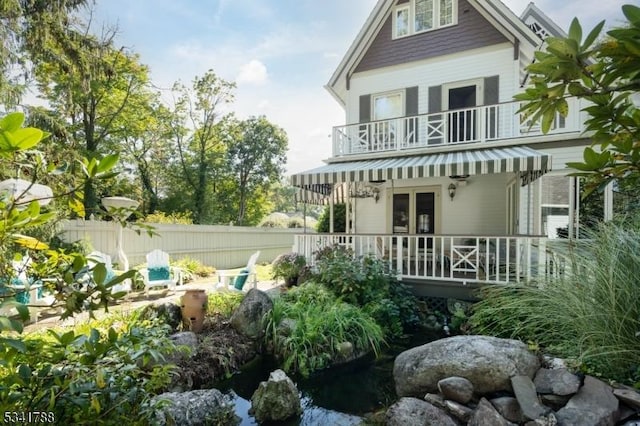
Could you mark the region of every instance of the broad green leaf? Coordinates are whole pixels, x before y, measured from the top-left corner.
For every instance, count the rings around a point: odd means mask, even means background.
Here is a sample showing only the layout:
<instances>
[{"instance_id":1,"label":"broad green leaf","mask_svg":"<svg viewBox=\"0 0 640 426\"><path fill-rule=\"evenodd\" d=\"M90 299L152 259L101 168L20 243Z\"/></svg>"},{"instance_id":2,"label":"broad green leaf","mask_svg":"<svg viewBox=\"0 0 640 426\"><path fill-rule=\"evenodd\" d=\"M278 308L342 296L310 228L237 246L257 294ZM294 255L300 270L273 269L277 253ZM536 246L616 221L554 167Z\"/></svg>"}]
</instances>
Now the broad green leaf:
<instances>
[{"instance_id":1,"label":"broad green leaf","mask_svg":"<svg viewBox=\"0 0 640 426\"><path fill-rule=\"evenodd\" d=\"M104 283L105 280L107 275L107 270L104 264L103 263L99 263L94 267L93 272L93 278L94 282L100 284Z\"/></svg>"},{"instance_id":2,"label":"broad green leaf","mask_svg":"<svg viewBox=\"0 0 640 426\"><path fill-rule=\"evenodd\" d=\"M588 35L585 40L583 46L582 46L584 50L587 50L593 43L598 37L601 32L603 27L605 23L604 19L594 27Z\"/></svg>"},{"instance_id":3,"label":"broad green leaf","mask_svg":"<svg viewBox=\"0 0 640 426\"><path fill-rule=\"evenodd\" d=\"M17 339L7 338L0 338L0 343L7 346L11 347L19 352L24 353L27 351L26 345L25 345L23 341Z\"/></svg>"},{"instance_id":4,"label":"broad green leaf","mask_svg":"<svg viewBox=\"0 0 640 426\"><path fill-rule=\"evenodd\" d=\"M15 147L22 150L26 150L31 148L36 145L41 141L43 137L43 133L41 130L33 128L24 128L15 131L13 135L13 142Z\"/></svg>"},{"instance_id":5,"label":"broad green leaf","mask_svg":"<svg viewBox=\"0 0 640 426\"><path fill-rule=\"evenodd\" d=\"M11 133L8 132L3 130L0 130L0 150L3 151L12 151L15 144L14 139Z\"/></svg>"},{"instance_id":6,"label":"broad green leaf","mask_svg":"<svg viewBox=\"0 0 640 426\"><path fill-rule=\"evenodd\" d=\"M555 111L551 109L550 109L546 111L545 111L542 116L541 127L543 134L547 134L550 130L553 123L555 119Z\"/></svg>"},{"instance_id":7,"label":"broad green leaf","mask_svg":"<svg viewBox=\"0 0 640 426\"><path fill-rule=\"evenodd\" d=\"M577 18L573 18L573 19L570 25L568 36L579 43L582 41L582 28Z\"/></svg>"},{"instance_id":8,"label":"broad green leaf","mask_svg":"<svg viewBox=\"0 0 640 426\"><path fill-rule=\"evenodd\" d=\"M623 5L622 8L623 13L628 20L632 23L637 26L640 26L640 7L639 7L629 4L625 5Z\"/></svg>"},{"instance_id":9,"label":"broad green leaf","mask_svg":"<svg viewBox=\"0 0 640 426\"><path fill-rule=\"evenodd\" d=\"M21 378L26 382L28 382L31 378L31 369L29 366L25 364L21 364L18 368L18 373Z\"/></svg>"},{"instance_id":10,"label":"broad green leaf","mask_svg":"<svg viewBox=\"0 0 640 426\"><path fill-rule=\"evenodd\" d=\"M98 165L97 166L97 172L99 173L103 173L113 168L117 163L119 158L119 154L111 154L113 155L108 155L101 159Z\"/></svg>"},{"instance_id":11,"label":"broad green leaf","mask_svg":"<svg viewBox=\"0 0 640 426\"><path fill-rule=\"evenodd\" d=\"M5 131L11 132L15 131L21 128L22 124L24 123L25 117L24 113L18 112L13 113L9 114L0 120L0 129L7 130Z\"/></svg>"}]
</instances>

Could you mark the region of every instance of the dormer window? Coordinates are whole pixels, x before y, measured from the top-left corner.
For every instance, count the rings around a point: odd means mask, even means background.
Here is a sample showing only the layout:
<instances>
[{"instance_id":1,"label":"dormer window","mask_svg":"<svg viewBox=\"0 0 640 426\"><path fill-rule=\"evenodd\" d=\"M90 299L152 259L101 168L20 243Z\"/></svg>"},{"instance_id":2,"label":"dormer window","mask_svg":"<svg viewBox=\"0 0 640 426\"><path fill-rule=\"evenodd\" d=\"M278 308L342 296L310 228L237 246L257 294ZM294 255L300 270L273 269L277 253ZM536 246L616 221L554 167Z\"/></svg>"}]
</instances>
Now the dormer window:
<instances>
[{"instance_id":1,"label":"dormer window","mask_svg":"<svg viewBox=\"0 0 640 426\"><path fill-rule=\"evenodd\" d=\"M399 38L437 29L457 24L457 0L411 0L407 2L400 4L394 9L393 16L393 38Z\"/></svg>"}]
</instances>

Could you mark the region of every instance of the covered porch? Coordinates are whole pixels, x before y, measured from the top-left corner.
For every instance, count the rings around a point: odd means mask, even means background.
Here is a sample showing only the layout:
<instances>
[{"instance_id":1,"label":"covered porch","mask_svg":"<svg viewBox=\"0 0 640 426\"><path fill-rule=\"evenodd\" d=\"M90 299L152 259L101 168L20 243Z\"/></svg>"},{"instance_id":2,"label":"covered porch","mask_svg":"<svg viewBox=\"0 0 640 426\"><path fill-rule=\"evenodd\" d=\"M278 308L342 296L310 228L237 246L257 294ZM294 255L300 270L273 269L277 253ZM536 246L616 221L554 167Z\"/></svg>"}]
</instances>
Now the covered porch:
<instances>
[{"instance_id":1,"label":"covered porch","mask_svg":"<svg viewBox=\"0 0 640 426\"><path fill-rule=\"evenodd\" d=\"M546 237L531 227L534 203L529 186L551 169L551 156L524 146L520 146L335 163L292 176L293 184L299 188L298 201L330 205L332 226L335 220L334 205L345 204L345 229L330 228L329 233L296 235L294 250L302 255L313 265L315 252L327 246L340 246L351 249L356 256L372 255L387 262L402 281L426 284L448 283L462 286L482 284L502 284L527 280L544 280L550 275L562 273L564 266Z\"/></svg>"}]
</instances>

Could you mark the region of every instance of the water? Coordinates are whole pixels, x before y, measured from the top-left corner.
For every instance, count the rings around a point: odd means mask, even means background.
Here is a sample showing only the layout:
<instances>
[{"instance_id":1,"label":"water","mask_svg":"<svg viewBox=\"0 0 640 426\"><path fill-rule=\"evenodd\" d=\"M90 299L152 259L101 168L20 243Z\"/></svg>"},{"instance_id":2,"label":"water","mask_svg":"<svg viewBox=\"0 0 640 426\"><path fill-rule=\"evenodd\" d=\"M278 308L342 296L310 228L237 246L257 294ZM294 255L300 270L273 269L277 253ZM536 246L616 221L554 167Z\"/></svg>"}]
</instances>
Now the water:
<instances>
[{"instance_id":1,"label":"water","mask_svg":"<svg viewBox=\"0 0 640 426\"><path fill-rule=\"evenodd\" d=\"M292 377L301 395L303 413L300 418L278 423L279 426L352 425L360 424L365 414L374 412L389 406L396 400L395 387L392 370L395 356L402 351L436 339L442 336L422 333L411 336L400 345L389 348L376 360L370 358L357 361L348 365L334 368L317 373L308 378ZM267 357L259 357L248 365L239 373L214 387L234 397L236 413L242 420L241 425L255 425L259 424L248 413L251 406L251 397L262 381L267 381L270 373L279 367L273 360Z\"/></svg>"}]
</instances>

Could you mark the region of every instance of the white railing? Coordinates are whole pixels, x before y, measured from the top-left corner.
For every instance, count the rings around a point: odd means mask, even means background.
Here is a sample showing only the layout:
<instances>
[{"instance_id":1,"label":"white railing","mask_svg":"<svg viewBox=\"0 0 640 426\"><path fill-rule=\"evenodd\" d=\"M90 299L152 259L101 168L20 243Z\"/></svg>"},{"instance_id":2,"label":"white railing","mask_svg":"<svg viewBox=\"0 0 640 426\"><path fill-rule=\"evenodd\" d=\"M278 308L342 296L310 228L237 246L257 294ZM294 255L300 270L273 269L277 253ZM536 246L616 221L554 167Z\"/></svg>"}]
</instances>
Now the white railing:
<instances>
[{"instance_id":1,"label":"white railing","mask_svg":"<svg viewBox=\"0 0 640 426\"><path fill-rule=\"evenodd\" d=\"M350 155L421 148L440 147L450 145L480 143L526 137L541 136L540 126L531 126L531 122L521 122L521 116L517 113L521 103L512 102L413 116L333 127L333 156L337 157ZM558 115L549 134L580 132L584 130L579 99L569 98L569 114L566 118Z\"/></svg>"},{"instance_id":2,"label":"white railing","mask_svg":"<svg viewBox=\"0 0 640 426\"><path fill-rule=\"evenodd\" d=\"M372 255L387 262L400 278L453 281L464 283L474 281L501 284L531 280L542 281L548 276L562 274L565 266L549 249L546 238L529 236L513 236L415 235L381 234L377 235L321 234L308 234L295 236L294 251L304 255L310 264L315 264L315 253L320 249L330 246L340 246L351 249L356 256Z\"/></svg>"}]
</instances>

